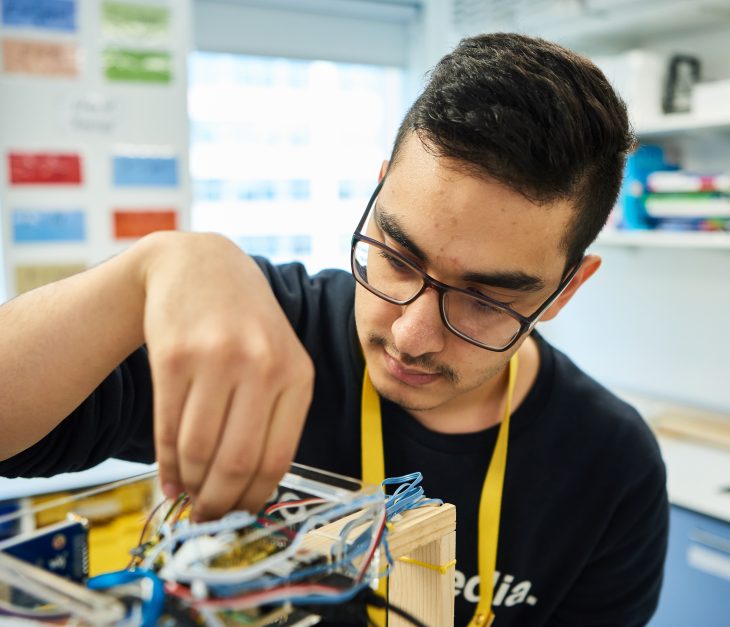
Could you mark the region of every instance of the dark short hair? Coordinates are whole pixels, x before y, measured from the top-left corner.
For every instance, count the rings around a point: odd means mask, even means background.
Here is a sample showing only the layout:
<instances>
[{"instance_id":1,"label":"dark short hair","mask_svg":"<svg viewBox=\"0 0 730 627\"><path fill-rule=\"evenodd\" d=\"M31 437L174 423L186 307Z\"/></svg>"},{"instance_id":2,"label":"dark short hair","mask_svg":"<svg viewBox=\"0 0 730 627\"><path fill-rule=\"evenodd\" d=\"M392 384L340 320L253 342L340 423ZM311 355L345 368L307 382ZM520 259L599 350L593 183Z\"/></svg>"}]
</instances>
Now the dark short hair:
<instances>
[{"instance_id":1,"label":"dark short hair","mask_svg":"<svg viewBox=\"0 0 730 627\"><path fill-rule=\"evenodd\" d=\"M492 33L463 39L453 51L442 58L432 71L426 87L407 113L398 131L391 158L391 164L397 163L400 148L410 133L415 133L427 149L438 156L454 158L475 174L488 177L508 186L536 203L570 200L576 211L575 219L560 245L567 255L566 268L577 262L605 224L620 189L626 157L635 144L625 105L604 75L589 59L551 42L518 34Z\"/></svg>"}]
</instances>

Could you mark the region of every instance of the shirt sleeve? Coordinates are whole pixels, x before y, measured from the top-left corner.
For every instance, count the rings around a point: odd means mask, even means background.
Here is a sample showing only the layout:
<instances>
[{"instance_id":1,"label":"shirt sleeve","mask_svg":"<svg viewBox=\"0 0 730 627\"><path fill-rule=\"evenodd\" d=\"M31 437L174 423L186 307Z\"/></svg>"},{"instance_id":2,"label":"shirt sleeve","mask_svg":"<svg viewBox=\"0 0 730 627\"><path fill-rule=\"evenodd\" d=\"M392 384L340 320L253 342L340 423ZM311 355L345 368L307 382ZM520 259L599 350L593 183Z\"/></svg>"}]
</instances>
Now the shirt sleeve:
<instances>
[{"instance_id":1,"label":"shirt sleeve","mask_svg":"<svg viewBox=\"0 0 730 627\"><path fill-rule=\"evenodd\" d=\"M325 269L310 277L303 265L299 262L276 265L261 257L253 257L269 283L278 302L303 345L315 362L342 351L342 346L329 344L331 338L349 337L348 325L351 324L354 294L354 280L350 273L335 269Z\"/></svg>"},{"instance_id":2,"label":"shirt sleeve","mask_svg":"<svg viewBox=\"0 0 730 627\"><path fill-rule=\"evenodd\" d=\"M548 624L552 627L633 627L647 624L657 607L662 581L668 539L669 515L665 470L662 462L652 460L648 468L616 504L604 534L569 593L557 609Z\"/></svg>"},{"instance_id":3,"label":"shirt sleeve","mask_svg":"<svg viewBox=\"0 0 730 627\"><path fill-rule=\"evenodd\" d=\"M59 473L79 471L92 467L110 457L149 463L154 461L154 449L152 419L152 386L146 348L142 347L133 353L109 375L87 399L45 437L27 449L6 460L0 462L0 477L48 477Z\"/></svg>"}]
</instances>

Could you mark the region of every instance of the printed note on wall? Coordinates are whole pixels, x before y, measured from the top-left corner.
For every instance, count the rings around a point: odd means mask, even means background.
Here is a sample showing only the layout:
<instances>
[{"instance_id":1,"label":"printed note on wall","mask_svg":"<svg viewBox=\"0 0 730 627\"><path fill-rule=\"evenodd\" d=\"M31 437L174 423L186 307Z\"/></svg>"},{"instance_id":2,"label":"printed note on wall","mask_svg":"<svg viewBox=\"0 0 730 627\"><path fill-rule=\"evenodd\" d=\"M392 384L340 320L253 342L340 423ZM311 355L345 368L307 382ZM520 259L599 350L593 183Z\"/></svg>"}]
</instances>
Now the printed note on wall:
<instances>
[{"instance_id":1,"label":"printed note on wall","mask_svg":"<svg viewBox=\"0 0 730 627\"><path fill-rule=\"evenodd\" d=\"M76 76L78 72L77 67L77 47L75 43L62 43L6 38L2 43L4 72L15 73L54 76Z\"/></svg>"},{"instance_id":2,"label":"printed note on wall","mask_svg":"<svg viewBox=\"0 0 730 627\"><path fill-rule=\"evenodd\" d=\"M67 263L63 264L52 264L20 265L15 267L16 290L18 294L23 293L35 288L67 277L85 270L87 265L81 263Z\"/></svg>"},{"instance_id":3,"label":"printed note on wall","mask_svg":"<svg viewBox=\"0 0 730 627\"><path fill-rule=\"evenodd\" d=\"M2 21L5 26L39 28L72 32L76 30L76 0L2 0Z\"/></svg>"},{"instance_id":4,"label":"printed note on wall","mask_svg":"<svg viewBox=\"0 0 730 627\"><path fill-rule=\"evenodd\" d=\"M170 83L172 76L172 55L168 52L163 52L109 48L103 52L103 60L104 74L107 79L115 81L132 81L154 83Z\"/></svg>"},{"instance_id":5,"label":"printed note on wall","mask_svg":"<svg viewBox=\"0 0 730 627\"><path fill-rule=\"evenodd\" d=\"M118 155L113 157L112 170L113 175L112 179L114 185L123 187L132 186L154 186L173 187L178 185L178 166L176 157L147 155L143 156L125 155Z\"/></svg>"},{"instance_id":6,"label":"printed note on wall","mask_svg":"<svg viewBox=\"0 0 730 627\"><path fill-rule=\"evenodd\" d=\"M73 96L68 102L67 115L69 129L101 135L109 135L118 127L120 119L120 105L121 99L96 92L91 92Z\"/></svg>"},{"instance_id":7,"label":"printed note on wall","mask_svg":"<svg viewBox=\"0 0 730 627\"><path fill-rule=\"evenodd\" d=\"M156 210L124 209L116 209L113 214L114 226L114 235L115 239L137 238L156 231L177 229L177 212L172 209Z\"/></svg>"},{"instance_id":8,"label":"printed note on wall","mask_svg":"<svg viewBox=\"0 0 730 627\"><path fill-rule=\"evenodd\" d=\"M37 152L27 152L13 151L8 154L8 160L9 182L14 185L33 184L78 184L82 183L81 160L79 154L67 153Z\"/></svg>"},{"instance_id":9,"label":"printed note on wall","mask_svg":"<svg viewBox=\"0 0 730 627\"><path fill-rule=\"evenodd\" d=\"M111 1L105 1L102 6L101 14L102 24L102 32L106 38L117 41L138 42L143 42L148 45L168 41L170 34L170 9L164 6L134 3L134 4Z\"/></svg>"},{"instance_id":10,"label":"printed note on wall","mask_svg":"<svg viewBox=\"0 0 730 627\"><path fill-rule=\"evenodd\" d=\"M39 210L17 209L12 211L12 239L16 243L57 242L82 242L86 239L85 213L80 210Z\"/></svg>"}]
</instances>

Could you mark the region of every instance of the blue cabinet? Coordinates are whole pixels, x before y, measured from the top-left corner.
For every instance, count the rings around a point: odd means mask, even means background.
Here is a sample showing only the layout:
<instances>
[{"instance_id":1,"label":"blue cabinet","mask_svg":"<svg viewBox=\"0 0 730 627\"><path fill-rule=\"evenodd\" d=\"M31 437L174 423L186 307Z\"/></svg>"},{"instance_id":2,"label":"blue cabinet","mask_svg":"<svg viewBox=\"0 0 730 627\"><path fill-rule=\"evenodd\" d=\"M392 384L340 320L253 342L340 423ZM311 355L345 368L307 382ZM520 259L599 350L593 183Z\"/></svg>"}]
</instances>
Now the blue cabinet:
<instances>
[{"instance_id":1,"label":"blue cabinet","mask_svg":"<svg viewBox=\"0 0 730 627\"><path fill-rule=\"evenodd\" d=\"M730 524L677 506L672 506L670 522L670 533L664 583L657 613L650 623L650 627L730 627Z\"/></svg>"}]
</instances>

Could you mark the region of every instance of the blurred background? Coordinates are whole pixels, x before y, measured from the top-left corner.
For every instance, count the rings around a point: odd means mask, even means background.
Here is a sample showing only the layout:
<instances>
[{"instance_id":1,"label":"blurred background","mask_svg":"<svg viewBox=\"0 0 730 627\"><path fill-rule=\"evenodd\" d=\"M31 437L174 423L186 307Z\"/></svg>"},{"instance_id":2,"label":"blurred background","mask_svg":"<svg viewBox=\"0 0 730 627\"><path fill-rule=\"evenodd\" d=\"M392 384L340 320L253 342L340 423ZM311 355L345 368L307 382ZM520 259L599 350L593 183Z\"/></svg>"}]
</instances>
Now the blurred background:
<instances>
[{"instance_id":1,"label":"blurred background","mask_svg":"<svg viewBox=\"0 0 730 627\"><path fill-rule=\"evenodd\" d=\"M247 251L278 261L302 260L312 272L325 267L347 267L350 235L375 184L380 163L387 157L400 119L421 88L427 70L463 36L489 31L517 31L558 41L595 59L627 101L640 147L629 160L623 192L609 224L594 247L605 264L555 321L540 327L547 336L597 379L636 403L660 435L670 471L674 534L668 581L683 593L665 594L657 625L729 625L730 609L730 227L730 0L118 0L0 0L0 301L104 260L146 233L164 228L223 232ZM698 541L694 516L705 525ZM698 613L703 606L713 608L707 619ZM679 606L692 610L684 621Z\"/></svg>"}]
</instances>

